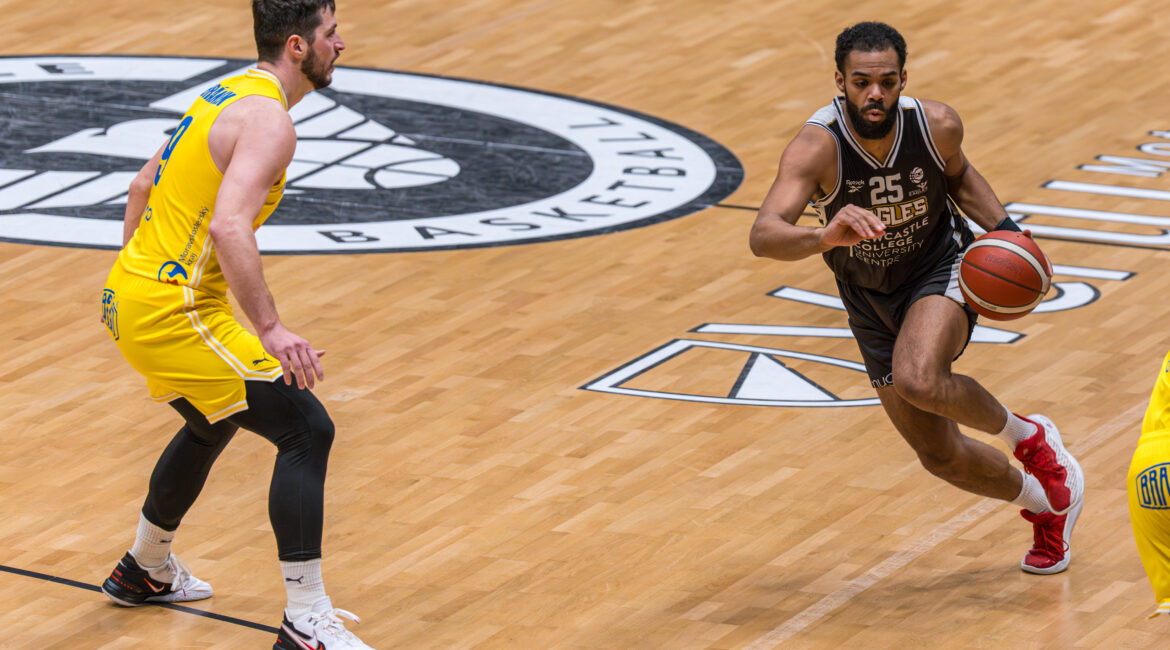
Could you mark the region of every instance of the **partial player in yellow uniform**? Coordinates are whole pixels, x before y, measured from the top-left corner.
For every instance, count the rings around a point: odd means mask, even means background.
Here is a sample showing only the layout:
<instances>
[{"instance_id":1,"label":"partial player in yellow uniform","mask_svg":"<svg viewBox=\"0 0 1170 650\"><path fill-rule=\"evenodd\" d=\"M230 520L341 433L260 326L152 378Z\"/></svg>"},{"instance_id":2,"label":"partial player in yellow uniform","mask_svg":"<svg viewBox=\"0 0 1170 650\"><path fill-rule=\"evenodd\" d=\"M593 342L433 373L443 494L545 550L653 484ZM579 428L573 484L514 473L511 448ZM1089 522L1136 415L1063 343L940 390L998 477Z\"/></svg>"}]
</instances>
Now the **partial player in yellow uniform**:
<instances>
[{"instance_id":1,"label":"partial player in yellow uniform","mask_svg":"<svg viewBox=\"0 0 1170 650\"><path fill-rule=\"evenodd\" d=\"M1148 408L1142 423L1142 433L1127 476L1127 487L1130 517L1140 557L1154 591L1159 606L1152 616L1170 612L1170 353L1164 360L1153 390Z\"/></svg>"},{"instance_id":2,"label":"partial player in yellow uniform","mask_svg":"<svg viewBox=\"0 0 1170 650\"><path fill-rule=\"evenodd\" d=\"M280 363L269 357L260 340L242 327L234 318L227 297L228 285L218 261L211 230L223 177L208 150L212 127L227 126L216 118L238 101L267 97L287 112L287 103L280 82L265 70L255 69L207 88L180 122L161 152L149 192L150 202L136 230L124 234L128 238L106 282L107 304L117 304L116 317L105 319L118 327L112 334L126 360L146 378L151 397L162 402L183 397L213 424L247 408L245 380L271 381L283 374ZM268 190L263 207L250 226L253 230L261 225L278 205L284 188L283 177Z\"/></svg>"},{"instance_id":3,"label":"partial player in yellow uniform","mask_svg":"<svg viewBox=\"0 0 1170 650\"><path fill-rule=\"evenodd\" d=\"M159 458L151 477L134 544L101 587L118 605L199 600L212 596L212 590L171 553L171 544L180 522L201 491L213 463L240 427L259 434L278 447L268 501L288 602L274 648L370 649L342 625L341 617L357 620L352 614L333 607L321 580L321 547L325 475L334 432L330 416L310 390L323 376L320 351L282 324L266 284L254 233L277 207L284 190L285 174L297 144L289 109L310 92L331 83L333 64L345 46L337 31L334 0L252 0L259 62L244 74L209 84L163 145L132 182L127 202L123 247L102 291L102 320L126 361L145 377L151 398L169 403L186 421ZM229 287L258 334L251 334L236 320L226 295Z\"/></svg>"}]
</instances>

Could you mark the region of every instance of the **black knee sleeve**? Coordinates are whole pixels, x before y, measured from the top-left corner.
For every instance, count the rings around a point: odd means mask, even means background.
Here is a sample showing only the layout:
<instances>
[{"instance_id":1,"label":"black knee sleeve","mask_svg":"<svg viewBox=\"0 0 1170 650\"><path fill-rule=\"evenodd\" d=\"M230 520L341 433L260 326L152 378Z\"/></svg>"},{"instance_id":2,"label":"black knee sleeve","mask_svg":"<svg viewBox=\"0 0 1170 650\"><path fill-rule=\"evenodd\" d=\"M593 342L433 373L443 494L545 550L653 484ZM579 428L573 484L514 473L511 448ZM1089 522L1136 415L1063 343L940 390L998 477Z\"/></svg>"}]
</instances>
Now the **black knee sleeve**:
<instances>
[{"instance_id":1,"label":"black knee sleeve","mask_svg":"<svg viewBox=\"0 0 1170 650\"><path fill-rule=\"evenodd\" d=\"M320 558L323 516L324 484L329 454L334 436L334 424L325 409L310 391L287 386L278 380L274 383L247 381L248 410L228 418L232 423L264 436L278 448L269 494L269 516L276 536L280 559L288 562Z\"/></svg>"},{"instance_id":2,"label":"black knee sleeve","mask_svg":"<svg viewBox=\"0 0 1170 650\"><path fill-rule=\"evenodd\" d=\"M225 420L212 424L184 399L173 401L172 406L188 420L171 441L161 455L151 475L148 494L141 511L148 521L166 530L174 530L202 490L211 467L235 434L237 427Z\"/></svg>"}]
</instances>

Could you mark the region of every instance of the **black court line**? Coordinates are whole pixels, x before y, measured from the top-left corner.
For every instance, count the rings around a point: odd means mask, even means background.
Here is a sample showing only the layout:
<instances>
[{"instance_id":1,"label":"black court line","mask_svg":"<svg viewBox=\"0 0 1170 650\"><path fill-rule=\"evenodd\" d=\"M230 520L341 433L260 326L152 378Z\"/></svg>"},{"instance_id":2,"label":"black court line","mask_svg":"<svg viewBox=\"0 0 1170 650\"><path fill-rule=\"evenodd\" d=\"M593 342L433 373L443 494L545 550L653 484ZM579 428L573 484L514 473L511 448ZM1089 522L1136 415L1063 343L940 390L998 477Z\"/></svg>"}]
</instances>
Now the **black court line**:
<instances>
[{"instance_id":1,"label":"black court line","mask_svg":"<svg viewBox=\"0 0 1170 650\"><path fill-rule=\"evenodd\" d=\"M196 615L262 631L278 634L280 630L276 628L249 621L172 603L147 603L145 604ZM102 592L99 586L37 572L0 565L0 571L95 592Z\"/></svg>"}]
</instances>

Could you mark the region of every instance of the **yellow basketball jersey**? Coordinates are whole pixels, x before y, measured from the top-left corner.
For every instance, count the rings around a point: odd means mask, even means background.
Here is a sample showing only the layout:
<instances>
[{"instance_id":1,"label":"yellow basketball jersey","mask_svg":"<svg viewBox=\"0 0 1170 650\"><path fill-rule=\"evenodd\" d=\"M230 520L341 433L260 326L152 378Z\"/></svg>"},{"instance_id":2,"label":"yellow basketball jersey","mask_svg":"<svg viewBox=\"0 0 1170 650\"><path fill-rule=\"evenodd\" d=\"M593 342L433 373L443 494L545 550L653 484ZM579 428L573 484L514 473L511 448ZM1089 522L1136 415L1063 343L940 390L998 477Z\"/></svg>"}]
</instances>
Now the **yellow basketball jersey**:
<instances>
[{"instance_id":1,"label":"yellow basketball jersey","mask_svg":"<svg viewBox=\"0 0 1170 650\"><path fill-rule=\"evenodd\" d=\"M1164 360L1153 390L1143 422L1141 436L1127 474L1127 490L1131 523L1141 560L1154 591L1159 606L1154 615L1170 612L1170 353Z\"/></svg>"},{"instance_id":2,"label":"yellow basketball jersey","mask_svg":"<svg viewBox=\"0 0 1170 650\"><path fill-rule=\"evenodd\" d=\"M1166 355L1163 362L1161 370L1155 384L1147 410L1143 420L1142 429L1143 437L1153 432L1159 432L1170 431L1170 354Z\"/></svg>"},{"instance_id":3,"label":"yellow basketball jersey","mask_svg":"<svg viewBox=\"0 0 1170 650\"><path fill-rule=\"evenodd\" d=\"M258 69L251 69L245 74L224 80L203 92L179 123L163 150L146 210L133 237L120 253L117 264L127 273L204 292L226 301L227 284L219 264L208 232L223 175L213 162L208 143L209 131L219 113L236 101L246 96L259 95L276 99L287 109L287 102L279 82L273 75ZM271 188L262 209L253 224L253 229L259 228L277 206L283 194L285 181L283 177Z\"/></svg>"}]
</instances>

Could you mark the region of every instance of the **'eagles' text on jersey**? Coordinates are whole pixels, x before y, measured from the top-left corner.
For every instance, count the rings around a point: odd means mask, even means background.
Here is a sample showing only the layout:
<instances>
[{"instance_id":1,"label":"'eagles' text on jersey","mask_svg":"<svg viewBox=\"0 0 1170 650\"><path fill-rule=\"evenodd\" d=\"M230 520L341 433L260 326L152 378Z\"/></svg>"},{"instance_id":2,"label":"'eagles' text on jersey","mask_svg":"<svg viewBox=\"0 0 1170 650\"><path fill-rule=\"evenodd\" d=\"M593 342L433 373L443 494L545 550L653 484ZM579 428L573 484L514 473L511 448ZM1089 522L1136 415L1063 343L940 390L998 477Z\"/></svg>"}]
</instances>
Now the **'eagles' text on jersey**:
<instances>
[{"instance_id":1,"label":"'eagles' text on jersey","mask_svg":"<svg viewBox=\"0 0 1170 650\"><path fill-rule=\"evenodd\" d=\"M806 123L821 127L833 135L838 151L837 184L813 204L824 226L845 205L852 204L870 210L880 218L886 229L882 237L863 240L852 247L836 247L823 254L839 281L889 294L948 256L953 256L972 240L972 235L957 210L948 199L943 169L945 164L934 143L921 102L902 95L896 108L895 139L885 161L879 161L864 149L846 125L847 118L843 98L838 97L829 105L817 111Z\"/></svg>"}]
</instances>

